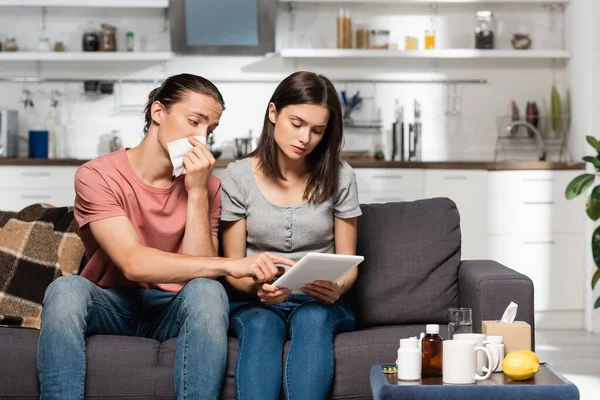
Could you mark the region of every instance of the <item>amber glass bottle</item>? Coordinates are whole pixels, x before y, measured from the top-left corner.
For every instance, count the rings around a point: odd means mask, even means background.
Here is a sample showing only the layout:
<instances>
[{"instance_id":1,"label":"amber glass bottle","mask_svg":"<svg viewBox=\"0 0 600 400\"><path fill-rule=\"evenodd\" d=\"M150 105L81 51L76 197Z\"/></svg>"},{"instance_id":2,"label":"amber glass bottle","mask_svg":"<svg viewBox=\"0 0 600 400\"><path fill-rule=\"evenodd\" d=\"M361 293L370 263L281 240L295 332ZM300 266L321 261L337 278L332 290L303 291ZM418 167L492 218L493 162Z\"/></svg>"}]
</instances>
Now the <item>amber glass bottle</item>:
<instances>
[{"instance_id":1,"label":"amber glass bottle","mask_svg":"<svg viewBox=\"0 0 600 400\"><path fill-rule=\"evenodd\" d=\"M439 334L439 325L430 324L426 326L426 334L422 339L422 377L442 377L443 349L443 340Z\"/></svg>"}]
</instances>

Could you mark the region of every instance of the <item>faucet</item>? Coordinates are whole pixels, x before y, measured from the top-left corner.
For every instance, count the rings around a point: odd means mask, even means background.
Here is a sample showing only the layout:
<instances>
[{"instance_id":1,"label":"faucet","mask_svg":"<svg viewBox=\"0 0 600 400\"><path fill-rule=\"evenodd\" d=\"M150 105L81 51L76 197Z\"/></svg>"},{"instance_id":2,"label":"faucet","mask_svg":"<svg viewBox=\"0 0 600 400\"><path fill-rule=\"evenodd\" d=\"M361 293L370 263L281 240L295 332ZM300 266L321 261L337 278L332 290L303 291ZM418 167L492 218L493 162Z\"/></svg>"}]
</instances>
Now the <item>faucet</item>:
<instances>
[{"instance_id":1,"label":"faucet","mask_svg":"<svg viewBox=\"0 0 600 400\"><path fill-rule=\"evenodd\" d=\"M507 131L511 131L515 126L521 125L525 126L535 133L534 134L536 141L536 148L538 152L538 161L546 161L546 154L544 140L539 130L535 126L528 122L524 121L513 121L506 127Z\"/></svg>"}]
</instances>

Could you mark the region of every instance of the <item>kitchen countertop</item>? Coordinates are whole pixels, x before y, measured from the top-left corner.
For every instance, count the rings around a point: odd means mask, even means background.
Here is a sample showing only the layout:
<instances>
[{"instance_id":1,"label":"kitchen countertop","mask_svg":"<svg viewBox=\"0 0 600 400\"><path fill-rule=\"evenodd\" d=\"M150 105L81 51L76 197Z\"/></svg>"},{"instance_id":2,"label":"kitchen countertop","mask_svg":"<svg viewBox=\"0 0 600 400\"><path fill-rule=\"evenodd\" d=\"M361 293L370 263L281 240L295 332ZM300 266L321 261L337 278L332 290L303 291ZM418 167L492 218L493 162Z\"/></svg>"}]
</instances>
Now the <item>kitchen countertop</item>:
<instances>
[{"instance_id":1,"label":"kitchen countertop","mask_svg":"<svg viewBox=\"0 0 600 400\"><path fill-rule=\"evenodd\" d=\"M347 158L346 160L353 168L379 168L450 169L477 170L499 171L514 170L585 170L585 163L581 162L573 162L569 163L563 162L516 161L491 162L481 161L435 161L413 162L391 161L382 161L371 159L359 158L361 159ZM89 160L71 159L39 159L17 158L0 158L0 166L79 166ZM216 168L224 168L234 160L223 159L217 161Z\"/></svg>"}]
</instances>

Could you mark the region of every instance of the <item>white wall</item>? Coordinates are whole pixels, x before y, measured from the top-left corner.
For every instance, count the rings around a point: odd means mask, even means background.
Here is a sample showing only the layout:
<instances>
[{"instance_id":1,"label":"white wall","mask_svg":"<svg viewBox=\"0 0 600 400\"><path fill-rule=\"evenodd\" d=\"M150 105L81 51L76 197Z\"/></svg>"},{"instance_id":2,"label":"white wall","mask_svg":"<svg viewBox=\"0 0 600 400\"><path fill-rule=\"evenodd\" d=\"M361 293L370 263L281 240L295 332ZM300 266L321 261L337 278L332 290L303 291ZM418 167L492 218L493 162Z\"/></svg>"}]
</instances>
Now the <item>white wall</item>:
<instances>
[{"instance_id":1,"label":"white wall","mask_svg":"<svg viewBox=\"0 0 600 400\"><path fill-rule=\"evenodd\" d=\"M559 61L427 60L352 61L352 66L340 61L291 63L277 59L265 60L259 57L189 57L179 57L163 65L127 64L68 64L0 63L0 75L80 76L149 77L161 79L169 75L182 72L198 73L214 80L224 94L227 108L216 134L217 146L237 136L246 136L251 128L255 137L259 134L267 102L278 81L294 70L305 69L323 73L334 79L351 78L372 79L373 83L345 85L342 81L336 81L336 86L367 96L365 107L357 117L374 118L379 108L387 131L391 124L395 99L404 105L406 118L412 123L413 103L417 99L422 105L424 160L489 160L493 157L499 118L507 114L511 100L516 101L523 116L527 101L535 101L547 114L551 85L555 83L563 95L566 90L565 64ZM142 120L141 107L153 85L145 84L124 85L123 96L107 96L92 98L83 94L82 84L31 84L26 87L36 93L37 112L44 117L49 100L48 93L55 88L65 91L65 114L69 108L76 128L76 140L72 145L76 158L96 157L99 136L119 129L126 146L134 146L141 138ZM139 39L145 36L148 50L169 50L168 32L164 31L164 16L161 10L49 9L46 35L53 41L62 39L70 49L79 50L80 35L87 19L119 25L119 47L124 45L124 31L132 29ZM534 41L534 48L562 48L564 44L563 15L540 6L512 6L491 6L496 13L497 27L497 48L508 48L511 33L528 30ZM337 7L320 5L312 10L300 6L291 14L282 6L278 26L277 47L334 47ZM409 6L371 6L356 5L351 11L355 27L365 23L372 28L391 29L391 41L403 49L403 37L408 34L418 36L422 46L422 32L428 24L431 8L425 5ZM438 7L435 17L438 47L473 47L476 5L446 6ZM23 9L8 7L0 12L0 37L15 36L24 49L34 49L40 34L40 8ZM446 116L448 89L445 85L382 83L379 79L487 79L487 85L458 85L460 116ZM19 102L24 84L0 84L0 107L23 109ZM373 148L376 141L372 135L346 133L347 149ZM138 106L135 111L122 112L119 103ZM262 81L238 83L231 80Z\"/></svg>"}]
</instances>

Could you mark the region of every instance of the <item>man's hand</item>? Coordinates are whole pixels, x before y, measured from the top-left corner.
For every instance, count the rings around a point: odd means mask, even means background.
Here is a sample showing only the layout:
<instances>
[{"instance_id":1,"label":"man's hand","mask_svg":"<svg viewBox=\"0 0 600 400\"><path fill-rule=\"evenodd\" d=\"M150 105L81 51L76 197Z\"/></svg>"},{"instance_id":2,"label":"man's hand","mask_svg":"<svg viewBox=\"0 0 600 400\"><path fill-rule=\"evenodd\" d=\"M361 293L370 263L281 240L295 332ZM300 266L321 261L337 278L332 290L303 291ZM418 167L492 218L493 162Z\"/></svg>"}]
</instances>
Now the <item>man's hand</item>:
<instances>
[{"instance_id":1,"label":"man's hand","mask_svg":"<svg viewBox=\"0 0 600 400\"><path fill-rule=\"evenodd\" d=\"M267 305L274 305L279 304L286 300L291 293L291 289L281 289L277 287L272 284L266 283L261 284L255 284L255 292L257 297L259 298L261 302Z\"/></svg>"},{"instance_id":2,"label":"man's hand","mask_svg":"<svg viewBox=\"0 0 600 400\"><path fill-rule=\"evenodd\" d=\"M275 263L282 264L292 267L295 263L295 262L285 257L276 254L268 253L261 253L257 255L230 261L227 274L236 279L247 277L252 277L256 283L272 282L276 276L285 272L285 268L280 266L276 266Z\"/></svg>"},{"instance_id":3,"label":"man's hand","mask_svg":"<svg viewBox=\"0 0 600 400\"><path fill-rule=\"evenodd\" d=\"M337 283L328 281L316 281L301 289L304 293L312 297L316 300L324 304L332 304L339 299L341 292L341 287Z\"/></svg>"},{"instance_id":4,"label":"man's hand","mask_svg":"<svg viewBox=\"0 0 600 400\"><path fill-rule=\"evenodd\" d=\"M185 185L188 195L202 190L206 191L208 186L208 182L216 162L213 156L206 146L193 137L188 137L188 141L194 146L186 155L183 160L183 165L186 172L185 181Z\"/></svg>"}]
</instances>

